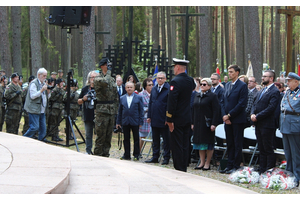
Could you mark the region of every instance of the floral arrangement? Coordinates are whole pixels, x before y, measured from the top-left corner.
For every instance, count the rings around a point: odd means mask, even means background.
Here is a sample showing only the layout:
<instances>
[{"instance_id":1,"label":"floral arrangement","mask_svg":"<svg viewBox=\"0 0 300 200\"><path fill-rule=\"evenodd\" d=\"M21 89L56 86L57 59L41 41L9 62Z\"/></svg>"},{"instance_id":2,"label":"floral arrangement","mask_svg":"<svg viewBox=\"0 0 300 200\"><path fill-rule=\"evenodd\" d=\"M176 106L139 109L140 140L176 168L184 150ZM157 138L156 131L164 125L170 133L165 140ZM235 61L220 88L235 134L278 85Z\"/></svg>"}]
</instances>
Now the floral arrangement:
<instances>
[{"instance_id":1,"label":"floral arrangement","mask_svg":"<svg viewBox=\"0 0 300 200\"><path fill-rule=\"evenodd\" d=\"M279 167L281 169L286 169L286 161L282 161Z\"/></svg>"},{"instance_id":2,"label":"floral arrangement","mask_svg":"<svg viewBox=\"0 0 300 200\"><path fill-rule=\"evenodd\" d=\"M273 168L269 170L268 170L260 176L260 183L263 188L278 190L285 190L294 188L297 185L296 178L293 173L290 172L279 168Z\"/></svg>"},{"instance_id":3,"label":"floral arrangement","mask_svg":"<svg viewBox=\"0 0 300 200\"><path fill-rule=\"evenodd\" d=\"M253 170L255 169L248 167L243 167L230 174L229 179L230 181L240 183L249 183L254 184L258 182L259 180L259 173Z\"/></svg>"}]
</instances>

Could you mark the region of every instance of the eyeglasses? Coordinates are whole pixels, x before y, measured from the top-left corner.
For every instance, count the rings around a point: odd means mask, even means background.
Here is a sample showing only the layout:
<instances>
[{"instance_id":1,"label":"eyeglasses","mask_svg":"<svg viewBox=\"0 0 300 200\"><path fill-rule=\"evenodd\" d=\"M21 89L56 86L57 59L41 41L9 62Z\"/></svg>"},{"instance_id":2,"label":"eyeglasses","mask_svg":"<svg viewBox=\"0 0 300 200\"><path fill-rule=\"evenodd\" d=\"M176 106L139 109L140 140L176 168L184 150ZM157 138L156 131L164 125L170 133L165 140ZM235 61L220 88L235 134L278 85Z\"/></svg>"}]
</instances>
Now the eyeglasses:
<instances>
[{"instance_id":1,"label":"eyeglasses","mask_svg":"<svg viewBox=\"0 0 300 200\"><path fill-rule=\"evenodd\" d=\"M262 78L270 77L272 76L262 76Z\"/></svg>"},{"instance_id":2,"label":"eyeglasses","mask_svg":"<svg viewBox=\"0 0 300 200\"><path fill-rule=\"evenodd\" d=\"M208 84L202 83L204 84L200 83L200 86L206 86Z\"/></svg>"},{"instance_id":3,"label":"eyeglasses","mask_svg":"<svg viewBox=\"0 0 300 200\"><path fill-rule=\"evenodd\" d=\"M153 84L147 84L147 86L153 86Z\"/></svg>"},{"instance_id":4,"label":"eyeglasses","mask_svg":"<svg viewBox=\"0 0 300 200\"><path fill-rule=\"evenodd\" d=\"M165 79L164 77L158 77L156 78L160 80Z\"/></svg>"},{"instance_id":5,"label":"eyeglasses","mask_svg":"<svg viewBox=\"0 0 300 200\"><path fill-rule=\"evenodd\" d=\"M96 78L94 77L90 77L90 79L92 78Z\"/></svg>"},{"instance_id":6,"label":"eyeglasses","mask_svg":"<svg viewBox=\"0 0 300 200\"><path fill-rule=\"evenodd\" d=\"M211 80L219 80L217 79L211 78Z\"/></svg>"}]
</instances>

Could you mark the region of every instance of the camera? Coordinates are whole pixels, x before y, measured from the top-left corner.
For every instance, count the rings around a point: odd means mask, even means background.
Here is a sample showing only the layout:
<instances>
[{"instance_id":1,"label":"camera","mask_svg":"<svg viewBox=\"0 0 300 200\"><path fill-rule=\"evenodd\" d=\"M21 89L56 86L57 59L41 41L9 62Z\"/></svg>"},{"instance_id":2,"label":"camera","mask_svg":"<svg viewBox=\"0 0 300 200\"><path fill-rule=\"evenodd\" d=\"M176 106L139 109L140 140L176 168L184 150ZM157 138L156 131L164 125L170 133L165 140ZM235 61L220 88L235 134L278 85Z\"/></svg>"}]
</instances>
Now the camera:
<instances>
[{"instance_id":1,"label":"camera","mask_svg":"<svg viewBox=\"0 0 300 200\"><path fill-rule=\"evenodd\" d=\"M97 100L96 99L96 93L94 89L91 89L87 94L87 101Z\"/></svg>"},{"instance_id":2,"label":"camera","mask_svg":"<svg viewBox=\"0 0 300 200\"><path fill-rule=\"evenodd\" d=\"M118 128L114 129L114 133L123 133L123 131L121 127L120 127L117 129Z\"/></svg>"}]
</instances>

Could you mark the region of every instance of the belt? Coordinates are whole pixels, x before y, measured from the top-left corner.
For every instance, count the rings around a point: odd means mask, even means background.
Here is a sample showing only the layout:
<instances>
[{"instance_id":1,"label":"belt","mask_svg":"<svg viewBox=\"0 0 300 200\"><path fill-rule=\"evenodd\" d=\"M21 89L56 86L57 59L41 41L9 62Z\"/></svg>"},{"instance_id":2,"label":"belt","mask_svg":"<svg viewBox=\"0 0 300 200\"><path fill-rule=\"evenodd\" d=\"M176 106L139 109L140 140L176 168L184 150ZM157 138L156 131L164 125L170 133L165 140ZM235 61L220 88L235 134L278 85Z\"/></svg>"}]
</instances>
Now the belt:
<instances>
[{"instance_id":1,"label":"belt","mask_svg":"<svg viewBox=\"0 0 300 200\"><path fill-rule=\"evenodd\" d=\"M282 113L284 113L288 115L295 115L300 116L300 113L296 112L286 111L282 111Z\"/></svg>"},{"instance_id":2,"label":"belt","mask_svg":"<svg viewBox=\"0 0 300 200\"><path fill-rule=\"evenodd\" d=\"M113 104L115 102L113 101L97 101L97 104Z\"/></svg>"}]
</instances>

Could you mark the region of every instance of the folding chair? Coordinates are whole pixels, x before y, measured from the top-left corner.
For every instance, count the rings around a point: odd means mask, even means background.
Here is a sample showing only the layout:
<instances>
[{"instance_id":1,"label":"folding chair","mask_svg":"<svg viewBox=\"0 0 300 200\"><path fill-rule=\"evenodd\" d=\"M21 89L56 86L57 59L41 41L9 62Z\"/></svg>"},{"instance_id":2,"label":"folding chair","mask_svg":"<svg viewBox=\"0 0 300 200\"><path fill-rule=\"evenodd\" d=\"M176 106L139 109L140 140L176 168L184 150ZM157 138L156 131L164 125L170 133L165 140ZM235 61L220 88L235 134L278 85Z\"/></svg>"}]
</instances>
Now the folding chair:
<instances>
[{"instance_id":1,"label":"folding chair","mask_svg":"<svg viewBox=\"0 0 300 200\"><path fill-rule=\"evenodd\" d=\"M141 149L140 156L141 157L147 143L151 143L151 146L150 147L147 155L146 158L149 156L152 149L152 145L153 141L152 136L152 130L150 130L146 138L143 138L140 140L144 141L143 145Z\"/></svg>"},{"instance_id":2,"label":"folding chair","mask_svg":"<svg viewBox=\"0 0 300 200\"><path fill-rule=\"evenodd\" d=\"M217 137L223 140L226 140L226 136L224 126L224 124L221 124L217 126L215 132L215 137ZM226 143L223 143L224 146L221 146L215 145L214 150L224 151L223 152L222 158L223 160L225 156L227 151ZM217 171L218 169L219 171L220 166L219 164ZM199 163L198 164L199 166Z\"/></svg>"},{"instance_id":3,"label":"folding chair","mask_svg":"<svg viewBox=\"0 0 300 200\"><path fill-rule=\"evenodd\" d=\"M247 149L243 149L242 152L245 153L252 154L250 161L248 166L250 167L252 163L253 159L256 154L259 154L258 147L258 145L255 133L255 127L251 127L253 126L246 128L244 130L244 138L246 138L251 140L256 141L256 145L254 146L249 146L249 148ZM257 157L255 164L256 164L258 159Z\"/></svg>"}]
</instances>

